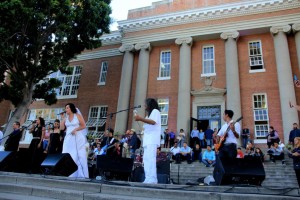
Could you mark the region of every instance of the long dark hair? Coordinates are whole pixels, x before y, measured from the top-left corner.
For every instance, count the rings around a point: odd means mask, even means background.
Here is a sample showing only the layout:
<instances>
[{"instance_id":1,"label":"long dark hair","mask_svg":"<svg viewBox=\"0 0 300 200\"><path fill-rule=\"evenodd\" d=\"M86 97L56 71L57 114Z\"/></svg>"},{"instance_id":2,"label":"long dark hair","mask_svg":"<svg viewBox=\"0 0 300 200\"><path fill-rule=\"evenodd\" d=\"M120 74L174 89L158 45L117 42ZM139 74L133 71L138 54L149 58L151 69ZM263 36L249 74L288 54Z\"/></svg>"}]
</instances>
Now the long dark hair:
<instances>
[{"instance_id":1,"label":"long dark hair","mask_svg":"<svg viewBox=\"0 0 300 200\"><path fill-rule=\"evenodd\" d=\"M45 121L42 117L38 117L40 121L40 126L43 127L45 126Z\"/></svg>"},{"instance_id":2,"label":"long dark hair","mask_svg":"<svg viewBox=\"0 0 300 200\"><path fill-rule=\"evenodd\" d=\"M72 112L73 113L77 113L77 110L74 104L72 103L68 103L64 106L67 107L65 106L69 105L70 109Z\"/></svg>"},{"instance_id":3,"label":"long dark hair","mask_svg":"<svg viewBox=\"0 0 300 200\"><path fill-rule=\"evenodd\" d=\"M147 98L145 102L147 106L146 110L148 113L148 115L149 117L153 109L156 109L160 111L159 106L158 108L158 104L156 100L152 98Z\"/></svg>"}]
</instances>

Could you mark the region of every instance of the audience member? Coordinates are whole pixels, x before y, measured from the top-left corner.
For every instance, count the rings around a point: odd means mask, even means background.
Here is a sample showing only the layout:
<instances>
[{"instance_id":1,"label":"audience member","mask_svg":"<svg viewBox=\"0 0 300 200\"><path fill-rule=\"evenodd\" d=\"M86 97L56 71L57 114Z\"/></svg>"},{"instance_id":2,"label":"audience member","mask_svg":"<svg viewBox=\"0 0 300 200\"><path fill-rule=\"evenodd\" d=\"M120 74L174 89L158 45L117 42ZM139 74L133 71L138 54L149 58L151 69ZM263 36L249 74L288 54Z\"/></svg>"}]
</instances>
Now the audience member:
<instances>
[{"instance_id":1,"label":"audience member","mask_svg":"<svg viewBox=\"0 0 300 200\"><path fill-rule=\"evenodd\" d=\"M137 136L135 129L131 129L130 132L131 137L130 138L129 149L130 147L130 156L131 158L135 158L135 152L137 148L137 139L138 141Z\"/></svg>"},{"instance_id":2,"label":"audience member","mask_svg":"<svg viewBox=\"0 0 300 200\"><path fill-rule=\"evenodd\" d=\"M167 155L163 152L161 152L161 147L158 147L157 149L156 158L156 162L165 161L169 160L167 159Z\"/></svg>"},{"instance_id":3,"label":"audience member","mask_svg":"<svg viewBox=\"0 0 300 200\"><path fill-rule=\"evenodd\" d=\"M261 162L264 162L264 154L260 148L255 148L255 151L254 156L256 156L260 158Z\"/></svg>"},{"instance_id":4,"label":"audience member","mask_svg":"<svg viewBox=\"0 0 300 200\"><path fill-rule=\"evenodd\" d=\"M164 132L164 148L169 148L169 143L170 137L169 132L167 127Z\"/></svg>"},{"instance_id":5,"label":"audience member","mask_svg":"<svg viewBox=\"0 0 300 200\"><path fill-rule=\"evenodd\" d=\"M277 161L275 160L281 160L283 165L285 164L284 155L283 148L276 142L274 142L274 143L268 151L268 153L270 157L271 162L274 163Z\"/></svg>"},{"instance_id":6,"label":"audience member","mask_svg":"<svg viewBox=\"0 0 300 200\"><path fill-rule=\"evenodd\" d=\"M180 147L178 147L177 142L175 142L173 147L171 147L170 152L172 159L176 161L175 163L178 164L180 163Z\"/></svg>"},{"instance_id":7,"label":"audience member","mask_svg":"<svg viewBox=\"0 0 300 200\"><path fill-rule=\"evenodd\" d=\"M245 150L248 143L250 135L250 132L248 128L246 126L242 131L242 135L241 133L242 139L242 143L244 149L245 147Z\"/></svg>"},{"instance_id":8,"label":"audience member","mask_svg":"<svg viewBox=\"0 0 300 200\"><path fill-rule=\"evenodd\" d=\"M186 135L183 129L180 129L180 131L177 137L178 145L180 148L183 147L183 142L184 144Z\"/></svg>"},{"instance_id":9,"label":"audience member","mask_svg":"<svg viewBox=\"0 0 300 200\"><path fill-rule=\"evenodd\" d=\"M172 130L172 128L169 133L170 143L170 147L174 146L175 138L175 134Z\"/></svg>"},{"instance_id":10,"label":"audience member","mask_svg":"<svg viewBox=\"0 0 300 200\"><path fill-rule=\"evenodd\" d=\"M192 163L192 150L188 145L187 147L187 142L184 142L183 145L184 146L180 148L180 154L181 160L187 160L187 163L190 164Z\"/></svg>"},{"instance_id":11,"label":"audience member","mask_svg":"<svg viewBox=\"0 0 300 200\"><path fill-rule=\"evenodd\" d=\"M275 142L279 143L280 139L279 138L278 132L275 130L273 126L270 126L269 128L269 132L267 136L267 144L269 149Z\"/></svg>"},{"instance_id":12,"label":"audience member","mask_svg":"<svg viewBox=\"0 0 300 200\"><path fill-rule=\"evenodd\" d=\"M205 135L202 129L200 129L199 136L199 140L200 148L205 148Z\"/></svg>"},{"instance_id":13,"label":"audience member","mask_svg":"<svg viewBox=\"0 0 300 200\"><path fill-rule=\"evenodd\" d=\"M192 148L194 148L196 144L199 144L199 129L198 131L197 126L195 126L193 130L191 132L190 136L191 140L190 144Z\"/></svg>"},{"instance_id":14,"label":"audience member","mask_svg":"<svg viewBox=\"0 0 300 200\"><path fill-rule=\"evenodd\" d=\"M215 166L216 160L215 152L211 150L211 146L209 145L207 145L207 149L204 152L202 158L202 163L204 163L206 167L211 167Z\"/></svg>"},{"instance_id":15,"label":"audience member","mask_svg":"<svg viewBox=\"0 0 300 200\"><path fill-rule=\"evenodd\" d=\"M290 144L294 146L294 138L296 137L300 137L300 130L298 129L298 125L297 123L293 123L293 128L290 132L289 137L289 144Z\"/></svg>"},{"instance_id":16,"label":"audience member","mask_svg":"<svg viewBox=\"0 0 300 200\"><path fill-rule=\"evenodd\" d=\"M195 144L197 145L193 148L193 151L192 156L193 154L192 158L193 156L193 161L199 160L197 161L201 162L202 160L202 150L199 144Z\"/></svg>"},{"instance_id":17,"label":"audience member","mask_svg":"<svg viewBox=\"0 0 300 200\"><path fill-rule=\"evenodd\" d=\"M210 127L209 125L207 129L204 133L205 134L205 138L207 145L212 146L213 144L213 136L214 132Z\"/></svg>"},{"instance_id":18,"label":"audience member","mask_svg":"<svg viewBox=\"0 0 300 200\"><path fill-rule=\"evenodd\" d=\"M238 146L237 151L237 158L244 158L244 155L240 146L239 148Z\"/></svg>"}]
</instances>

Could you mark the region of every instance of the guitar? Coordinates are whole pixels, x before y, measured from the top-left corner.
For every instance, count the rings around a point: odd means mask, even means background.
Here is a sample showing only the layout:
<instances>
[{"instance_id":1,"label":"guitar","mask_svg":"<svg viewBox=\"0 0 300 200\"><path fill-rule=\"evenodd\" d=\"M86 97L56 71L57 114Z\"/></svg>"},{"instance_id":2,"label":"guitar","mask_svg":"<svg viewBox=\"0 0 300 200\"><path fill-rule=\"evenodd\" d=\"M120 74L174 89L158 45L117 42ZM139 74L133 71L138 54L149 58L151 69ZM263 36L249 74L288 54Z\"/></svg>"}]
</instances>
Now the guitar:
<instances>
[{"instance_id":1,"label":"guitar","mask_svg":"<svg viewBox=\"0 0 300 200\"><path fill-rule=\"evenodd\" d=\"M103 146L100 151L99 155L106 155L106 152L111 148L115 147L114 144L109 144L104 146ZM127 142L128 140L128 138L123 138L119 143L121 144Z\"/></svg>"},{"instance_id":2,"label":"guitar","mask_svg":"<svg viewBox=\"0 0 300 200\"><path fill-rule=\"evenodd\" d=\"M229 125L226 131L220 139L219 142L220 143L214 144L214 148L217 153L219 150L224 144L225 143L228 132L231 130L230 127L230 125ZM241 117L236 120L236 121L231 123L231 124L233 123L233 125L237 122L241 121L243 119L242 115Z\"/></svg>"}]
</instances>

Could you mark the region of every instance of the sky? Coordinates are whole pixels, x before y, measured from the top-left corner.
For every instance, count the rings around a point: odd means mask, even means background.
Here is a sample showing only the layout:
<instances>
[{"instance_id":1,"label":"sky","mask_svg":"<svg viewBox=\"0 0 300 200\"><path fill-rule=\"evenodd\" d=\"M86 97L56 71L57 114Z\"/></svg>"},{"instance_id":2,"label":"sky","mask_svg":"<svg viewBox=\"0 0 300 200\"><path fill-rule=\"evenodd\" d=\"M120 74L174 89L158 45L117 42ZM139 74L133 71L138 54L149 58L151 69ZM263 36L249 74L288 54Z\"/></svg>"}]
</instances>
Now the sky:
<instances>
[{"instance_id":1,"label":"sky","mask_svg":"<svg viewBox=\"0 0 300 200\"><path fill-rule=\"evenodd\" d=\"M152 2L162 1L160 0L112 0L110 6L111 4L112 10L112 14L110 15L114 21L116 21L124 20L127 18L128 10L143 7L149 6L153 3ZM117 23L115 22L110 27L112 31L117 30Z\"/></svg>"}]
</instances>

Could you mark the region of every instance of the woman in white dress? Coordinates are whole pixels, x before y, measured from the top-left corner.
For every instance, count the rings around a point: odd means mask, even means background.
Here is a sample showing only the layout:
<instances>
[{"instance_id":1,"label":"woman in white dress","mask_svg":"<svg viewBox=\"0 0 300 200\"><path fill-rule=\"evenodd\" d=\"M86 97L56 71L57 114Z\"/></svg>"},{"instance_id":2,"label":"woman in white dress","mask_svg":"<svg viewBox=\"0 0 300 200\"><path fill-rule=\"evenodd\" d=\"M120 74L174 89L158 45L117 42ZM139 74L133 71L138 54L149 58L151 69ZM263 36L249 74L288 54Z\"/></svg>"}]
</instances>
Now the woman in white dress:
<instances>
[{"instance_id":1,"label":"woman in white dress","mask_svg":"<svg viewBox=\"0 0 300 200\"><path fill-rule=\"evenodd\" d=\"M64 139L63 148L62 153L69 153L74 161L77 165L79 169L69 176L70 177L83 178L88 178L88 169L86 151L86 146L85 148L86 140L86 136L84 135L84 131L86 127L84 120L82 116L78 111L80 110L77 110L74 104L70 103L68 103L65 107L65 112L67 115L66 119L65 117L64 119L64 113L62 113L62 119L60 126L61 130L65 130L66 127L66 135Z\"/></svg>"}]
</instances>

